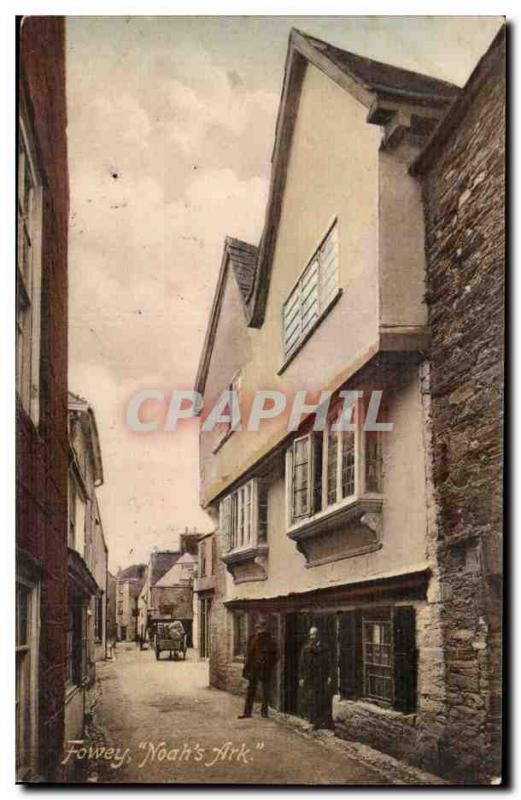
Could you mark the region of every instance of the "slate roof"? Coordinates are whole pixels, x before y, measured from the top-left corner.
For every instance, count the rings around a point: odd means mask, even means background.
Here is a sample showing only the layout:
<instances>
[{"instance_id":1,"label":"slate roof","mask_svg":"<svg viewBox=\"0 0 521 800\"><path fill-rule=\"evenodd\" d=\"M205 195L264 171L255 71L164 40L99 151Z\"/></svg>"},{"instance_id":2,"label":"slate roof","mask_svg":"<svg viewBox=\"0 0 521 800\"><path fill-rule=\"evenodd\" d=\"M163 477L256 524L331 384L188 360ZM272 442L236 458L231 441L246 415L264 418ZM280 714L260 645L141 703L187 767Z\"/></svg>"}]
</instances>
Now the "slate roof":
<instances>
[{"instance_id":1,"label":"slate roof","mask_svg":"<svg viewBox=\"0 0 521 800\"><path fill-rule=\"evenodd\" d=\"M183 567L183 565L190 565L195 566L195 559L191 554L186 553L181 556L159 580L154 584L154 588L167 588L182 585L186 580L187 573Z\"/></svg>"},{"instance_id":2,"label":"slate roof","mask_svg":"<svg viewBox=\"0 0 521 800\"><path fill-rule=\"evenodd\" d=\"M453 98L460 92L459 88L453 84L424 74L415 72L381 62L343 50L302 32L297 32L326 55L336 65L355 79L361 82L370 91L382 92L390 94L423 95L427 97L438 96Z\"/></svg>"},{"instance_id":3,"label":"slate roof","mask_svg":"<svg viewBox=\"0 0 521 800\"><path fill-rule=\"evenodd\" d=\"M247 303L251 293L254 283L257 263L258 249L257 247L235 238L227 237L226 242L229 257L241 295L245 303Z\"/></svg>"},{"instance_id":4,"label":"slate roof","mask_svg":"<svg viewBox=\"0 0 521 800\"><path fill-rule=\"evenodd\" d=\"M298 111L298 105L306 64L311 63L336 83L349 92L368 108L367 122L380 125L385 123L375 115L374 107L378 100L400 102L413 106L425 105L443 109L451 104L461 91L456 85L430 76L393 66L343 50L293 28L290 34L281 99L276 125L269 196L263 233L258 247L230 237L226 238L220 272L195 382L195 389L202 394L205 387L222 300L228 258L233 268L243 301L247 325L258 329L263 323L270 278L271 266L281 211L293 131Z\"/></svg>"},{"instance_id":5,"label":"slate roof","mask_svg":"<svg viewBox=\"0 0 521 800\"><path fill-rule=\"evenodd\" d=\"M135 564L126 568L119 573L118 572L117 579L120 580L128 580L139 579L144 576L146 568L146 564Z\"/></svg>"},{"instance_id":6,"label":"slate roof","mask_svg":"<svg viewBox=\"0 0 521 800\"><path fill-rule=\"evenodd\" d=\"M170 569L181 557L181 551L156 551L151 554L150 561L150 586L153 587Z\"/></svg>"}]
</instances>

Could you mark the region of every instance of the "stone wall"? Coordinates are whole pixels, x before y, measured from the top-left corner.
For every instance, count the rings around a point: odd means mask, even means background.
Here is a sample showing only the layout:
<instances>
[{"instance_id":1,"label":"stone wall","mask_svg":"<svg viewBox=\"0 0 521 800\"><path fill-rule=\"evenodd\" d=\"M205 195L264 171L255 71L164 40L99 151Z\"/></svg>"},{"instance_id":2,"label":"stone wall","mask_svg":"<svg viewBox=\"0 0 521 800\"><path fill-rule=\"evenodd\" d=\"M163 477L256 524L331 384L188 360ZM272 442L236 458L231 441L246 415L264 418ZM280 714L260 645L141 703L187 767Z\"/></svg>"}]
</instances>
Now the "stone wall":
<instances>
[{"instance_id":1,"label":"stone wall","mask_svg":"<svg viewBox=\"0 0 521 800\"><path fill-rule=\"evenodd\" d=\"M215 533L215 591L212 604L211 617L210 644L210 685L236 694L245 692L246 683L242 678L243 662L232 660L232 638L233 632L229 613L224 605L226 597L226 587L225 566L220 557L222 552L219 532Z\"/></svg>"},{"instance_id":2,"label":"stone wall","mask_svg":"<svg viewBox=\"0 0 521 800\"><path fill-rule=\"evenodd\" d=\"M468 782L487 782L500 774L501 639L502 443L504 352L504 220L505 49L503 31L478 66L440 132L420 160L417 169L425 175L423 185L426 225L427 297L432 338L430 353L431 377L431 414L434 492L437 509L437 555L440 585L447 707L441 756L444 772Z\"/></svg>"}]
</instances>

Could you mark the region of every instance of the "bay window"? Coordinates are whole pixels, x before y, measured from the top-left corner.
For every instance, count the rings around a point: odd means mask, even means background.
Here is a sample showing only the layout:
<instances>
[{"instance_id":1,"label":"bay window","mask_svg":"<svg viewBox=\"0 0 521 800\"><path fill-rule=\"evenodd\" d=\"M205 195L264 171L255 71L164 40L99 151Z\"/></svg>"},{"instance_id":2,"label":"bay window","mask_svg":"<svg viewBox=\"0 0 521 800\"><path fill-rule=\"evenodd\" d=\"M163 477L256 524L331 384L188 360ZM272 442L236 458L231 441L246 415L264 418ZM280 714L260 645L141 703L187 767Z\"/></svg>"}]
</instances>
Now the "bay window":
<instances>
[{"instance_id":1,"label":"bay window","mask_svg":"<svg viewBox=\"0 0 521 800\"><path fill-rule=\"evenodd\" d=\"M266 542L267 536L267 492L265 484L260 479L252 479L238 488L222 500L220 504L220 527L224 542L225 551L230 552L238 550L246 550Z\"/></svg>"},{"instance_id":2,"label":"bay window","mask_svg":"<svg viewBox=\"0 0 521 800\"><path fill-rule=\"evenodd\" d=\"M383 469L381 432L361 430L359 424L355 425L356 430L339 431L335 429L336 419L331 419L323 432L311 432L294 440L287 452L286 472L289 484L289 525L295 525L300 521L357 497L370 494L381 494L383 490Z\"/></svg>"}]
</instances>

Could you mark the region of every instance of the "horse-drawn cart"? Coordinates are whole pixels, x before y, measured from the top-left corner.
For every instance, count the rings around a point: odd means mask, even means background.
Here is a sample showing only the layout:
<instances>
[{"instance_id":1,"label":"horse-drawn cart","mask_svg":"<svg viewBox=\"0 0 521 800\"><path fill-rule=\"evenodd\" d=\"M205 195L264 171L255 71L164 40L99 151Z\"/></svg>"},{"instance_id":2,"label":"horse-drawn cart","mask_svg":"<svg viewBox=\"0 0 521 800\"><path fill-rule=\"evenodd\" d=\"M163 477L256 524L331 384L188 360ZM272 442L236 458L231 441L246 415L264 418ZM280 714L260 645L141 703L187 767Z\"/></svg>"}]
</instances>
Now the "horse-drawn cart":
<instances>
[{"instance_id":1,"label":"horse-drawn cart","mask_svg":"<svg viewBox=\"0 0 521 800\"><path fill-rule=\"evenodd\" d=\"M177 661L181 654L184 660L186 659L187 643L187 637L182 624L179 620L166 621L156 622L154 626L153 639L153 646L155 651L156 659L159 660L161 652L169 652L169 658Z\"/></svg>"}]
</instances>

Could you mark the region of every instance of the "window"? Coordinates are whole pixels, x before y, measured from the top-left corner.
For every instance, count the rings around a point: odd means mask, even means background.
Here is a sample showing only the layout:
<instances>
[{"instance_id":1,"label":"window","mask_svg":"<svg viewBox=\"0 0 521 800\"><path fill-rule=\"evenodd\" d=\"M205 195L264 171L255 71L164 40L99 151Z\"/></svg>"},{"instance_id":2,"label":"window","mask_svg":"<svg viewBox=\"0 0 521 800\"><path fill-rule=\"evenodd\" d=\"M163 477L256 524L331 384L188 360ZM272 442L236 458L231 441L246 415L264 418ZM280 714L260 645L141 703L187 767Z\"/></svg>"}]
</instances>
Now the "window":
<instances>
[{"instance_id":1,"label":"window","mask_svg":"<svg viewBox=\"0 0 521 800\"><path fill-rule=\"evenodd\" d=\"M84 610L81 604L72 602L68 608L68 620L66 640L67 654L67 668L66 672L67 682L72 685L76 685L80 684L83 676L85 639Z\"/></svg>"},{"instance_id":2,"label":"window","mask_svg":"<svg viewBox=\"0 0 521 800\"><path fill-rule=\"evenodd\" d=\"M206 577L206 542L202 542L200 545L200 577Z\"/></svg>"},{"instance_id":3,"label":"window","mask_svg":"<svg viewBox=\"0 0 521 800\"><path fill-rule=\"evenodd\" d=\"M381 438L378 434L378 432L368 431L365 436L366 447L365 448L365 478L366 488L368 492L382 493L382 457Z\"/></svg>"},{"instance_id":4,"label":"window","mask_svg":"<svg viewBox=\"0 0 521 800\"><path fill-rule=\"evenodd\" d=\"M239 611L233 613L233 657L243 657L246 655L247 639L247 616L245 612Z\"/></svg>"},{"instance_id":5,"label":"window","mask_svg":"<svg viewBox=\"0 0 521 800\"><path fill-rule=\"evenodd\" d=\"M68 547L75 550L83 556L85 555L85 535L86 507L76 479L72 470L69 474L69 493L68 516Z\"/></svg>"},{"instance_id":6,"label":"window","mask_svg":"<svg viewBox=\"0 0 521 800\"><path fill-rule=\"evenodd\" d=\"M294 440L288 451L286 470L289 481L289 525L295 524L315 514L359 495L383 492L383 467L381 433L361 430L361 421L356 411L356 431L334 431L336 417L331 418L323 432L313 432ZM364 471L359 467L365 463Z\"/></svg>"},{"instance_id":7,"label":"window","mask_svg":"<svg viewBox=\"0 0 521 800\"><path fill-rule=\"evenodd\" d=\"M239 427L241 416L240 401L242 382L242 376L239 370L233 377L228 387L229 399L222 411L222 414L230 415L230 421L217 423L215 427L217 432L217 442L214 448L213 453L217 452L234 430Z\"/></svg>"},{"instance_id":8,"label":"window","mask_svg":"<svg viewBox=\"0 0 521 800\"><path fill-rule=\"evenodd\" d=\"M416 703L416 674L415 609L409 606L363 608L341 613L339 617L339 668L341 696L349 698L361 698L408 713L414 711Z\"/></svg>"},{"instance_id":9,"label":"window","mask_svg":"<svg viewBox=\"0 0 521 800\"><path fill-rule=\"evenodd\" d=\"M225 550L230 551L250 548L261 542L265 542L267 538L267 491L263 482L258 479L252 479L223 499L220 504L220 528L223 535Z\"/></svg>"},{"instance_id":10,"label":"window","mask_svg":"<svg viewBox=\"0 0 521 800\"><path fill-rule=\"evenodd\" d=\"M392 628L390 619L380 620L371 620L363 619L363 659L365 695L370 698L383 701L385 703L392 703L393 697L392 642Z\"/></svg>"},{"instance_id":11,"label":"window","mask_svg":"<svg viewBox=\"0 0 521 800\"><path fill-rule=\"evenodd\" d=\"M95 637L98 642L101 642L103 639L103 610L104 596L102 592L95 599Z\"/></svg>"},{"instance_id":12,"label":"window","mask_svg":"<svg viewBox=\"0 0 521 800\"><path fill-rule=\"evenodd\" d=\"M35 151L25 119L19 121L18 140L17 247L16 282L16 348L17 360L16 379L17 391L23 406L37 425L39 413L40 312L41 298L41 260L40 251L41 229L41 184L36 166Z\"/></svg>"},{"instance_id":13,"label":"window","mask_svg":"<svg viewBox=\"0 0 521 800\"><path fill-rule=\"evenodd\" d=\"M69 482L69 500L68 515L69 519L68 534L68 547L75 550L76 544L76 517L77 509L76 511L77 496L75 484L71 476Z\"/></svg>"},{"instance_id":14,"label":"window","mask_svg":"<svg viewBox=\"0 0 521 800\"><path fill-rule=\"evenodd\" d=\"M283 306L283 348L285 357L289 355L307 335L315 323L328 307L338 291L338 235L336 221L296 284Z\"/></svg>"},{"instance_id":15,"label":"window","mask_svg":"<svg viewBox=\"0 0 521 800\"><path fill-rule=\"evenodd\" d=\"M16 719L16 767L18 779L24 779L32 772L36 772L37 764L38 664L38 633L39 599L37 585L16 581L16 674L15 697Z\"/></svg>"}]
</instances>

